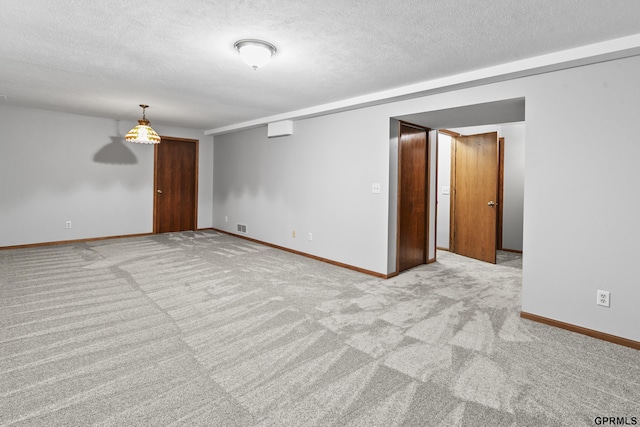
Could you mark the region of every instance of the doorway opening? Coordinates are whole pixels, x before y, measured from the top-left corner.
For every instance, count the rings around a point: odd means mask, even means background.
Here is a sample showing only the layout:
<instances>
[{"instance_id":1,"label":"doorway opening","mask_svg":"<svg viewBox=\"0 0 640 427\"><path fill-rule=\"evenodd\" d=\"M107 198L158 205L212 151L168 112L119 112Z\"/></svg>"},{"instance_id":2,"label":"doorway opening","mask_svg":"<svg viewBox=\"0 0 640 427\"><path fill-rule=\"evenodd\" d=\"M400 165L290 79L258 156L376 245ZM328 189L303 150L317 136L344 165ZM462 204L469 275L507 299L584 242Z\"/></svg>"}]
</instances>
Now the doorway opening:
<instances>
[{"instance_id":1,"label":"doorway opening","mask_svg":"<svg viewBox=\"0 0 640 427\"><path fill-rule=\"evenodd\" d=\"M398 148L398 135L393 133L394 125L402 121L437 130L430 133L433 153L433 168L436 175L431 177L433 189L429 202L433 218L429 218L429 226L434 227L433 234L428 243L429 258L435 260L436 249L449 250L451 215L451 139L447 140L439 130L448 129L463 135L498 131L498 138L503 137L504 169L499 172L504 175L503 184L503 197L499 198L501 191L497 192L496 199L485 201L485 206L493 200L495 206L503 210L502 216L497 218L497 232L495 236L495 247L521 254L523 246L523 232L522 221L523 213L525 118L525 98L515 98L506 100L406 115L391 118L390 151L390 189L397 188ZM397 240L397 193L390 191L389 206L389 273L393 274L398 271L395 240Z\"/></svg>"},{"instance_id":2,"label":"doorway opening","mask_svg":"<svg viewBox=\"0 0 640 427\"><path fill-rule=\"evenodd\" d=\"M525 129L524 122L460 128L438 131L438 206L437 242L438 249L451 251L463 255L495 263L495 251L504 251L522 254L523 244L524 163ZM485 165L491 178L497 181L487 183L473 182L473 191L479 191L485 185L489 185L491 191L478 199L472 207L467 206L462 208L472 211L456 212L456 147L467 140L482 138L490 138L490 144L495 151L491 155L494 162L489 166ZM485 230L484 237L478 237L464 228L472 227L474 232L481 227L493 228L494 232ZM482 214L495 217L495 226L482 221ZM470 243L456 237L469 233L468 239L473 247L468 251L463 245ZM483 253L493 259L483 258ZM484 251L479 247L484 244Z\"/></svg>"}]
</instances>

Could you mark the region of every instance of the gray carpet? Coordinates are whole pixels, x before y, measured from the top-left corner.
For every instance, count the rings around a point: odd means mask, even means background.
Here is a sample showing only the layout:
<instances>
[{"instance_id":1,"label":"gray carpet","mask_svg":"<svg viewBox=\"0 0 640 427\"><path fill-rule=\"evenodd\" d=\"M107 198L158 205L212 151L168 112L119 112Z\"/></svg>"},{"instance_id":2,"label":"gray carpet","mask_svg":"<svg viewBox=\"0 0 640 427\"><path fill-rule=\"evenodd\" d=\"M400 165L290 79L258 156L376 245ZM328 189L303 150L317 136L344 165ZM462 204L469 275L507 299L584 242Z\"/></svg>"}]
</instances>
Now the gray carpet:
<instances>
[{"instance_id":1,"label":"gray carpet","mask_svg":"<svg viewBox=\"0 0 640 427\"><path fill-rule=\"evenodd\" d=\"M386 281L215 232L187 232L28 249L0 251L0 425L77 426L203 425L214 426L594 426L596 416L640 417L640 352L519 318L521 256L501 252L496 266L439 251L437 263L413 269Z\"/></svg>"}]
</instances>

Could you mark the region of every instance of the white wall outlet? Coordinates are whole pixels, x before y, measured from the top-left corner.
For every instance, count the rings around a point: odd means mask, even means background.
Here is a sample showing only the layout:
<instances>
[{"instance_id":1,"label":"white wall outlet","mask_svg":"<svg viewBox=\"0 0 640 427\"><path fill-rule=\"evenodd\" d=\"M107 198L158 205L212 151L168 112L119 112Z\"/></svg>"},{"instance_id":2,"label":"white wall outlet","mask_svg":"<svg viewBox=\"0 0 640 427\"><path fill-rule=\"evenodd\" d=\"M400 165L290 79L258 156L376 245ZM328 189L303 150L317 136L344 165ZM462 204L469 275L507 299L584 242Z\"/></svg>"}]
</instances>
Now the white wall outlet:
<instances>
[{"instance_id":1,"label":"white wall outlet","mask_svg":"<svg viewBox=\"0 0 640 427\"><path fill-rule=\"evenodd\" d=\"M71 229L72 227L72 222L70 221L66 221L65 224L65 228L67 229Z\"/></svg>"},{"instance_id":2,"label":"white wall outlet","mask_svg":"<svg viewBox=\"0 0 640 427\"><path fill-rule=\"evenodd\" d=\"M296 231L294 230L292 230L292 238L296 238Z\"/></svg>"},{"instance_id":3,"label":"white wall outlet","mask_svg":"<svg viewBox=\"0 0 640 427\"><path fill-rule=\"evenodd\" d=\"M313 238L313 236L311 232L309 232L308 235L308 239L310 242Z\"/></svg>"},{"instance_id":4,"label":"white wall outlet","mask_svg":"<svg viewBox=\"0 0 640 427\"><path fill-rule=\"evenodd\" d=\"M610 307L610 293L609 291L597 290L597 305L603 306L606 307Z\"/></svg>"},{"instance_id":5,"label":"white wall outlet","mask_svg":"<svg viewBox=\"0 0 640 427\"><path fill-rule=\"evenodd\" d=\"M228 222L228 216L225 216L225 222Z\"/></svg>"},{"instance_id":6,"label":"white wall outlet","mask_svg":"<svg viewBox=\"0 0 640 427\"><path fill-rule=\"evenodd\" d=\"M381 184L379 183L372 183L372 193L379 194L381 193Z\"/></svg>"}]
</instances>

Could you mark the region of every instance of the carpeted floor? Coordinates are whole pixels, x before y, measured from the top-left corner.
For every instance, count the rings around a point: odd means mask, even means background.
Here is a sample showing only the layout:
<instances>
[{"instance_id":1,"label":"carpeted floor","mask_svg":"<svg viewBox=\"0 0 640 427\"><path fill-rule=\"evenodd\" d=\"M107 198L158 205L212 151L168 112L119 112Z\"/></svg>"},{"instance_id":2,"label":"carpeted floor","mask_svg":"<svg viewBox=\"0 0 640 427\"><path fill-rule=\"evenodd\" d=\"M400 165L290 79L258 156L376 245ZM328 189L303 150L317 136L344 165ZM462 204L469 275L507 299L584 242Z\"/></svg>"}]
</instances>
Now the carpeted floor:
<instances>
[{"instance_id":1,"label":"carpeted floor","mask_svg":"<svg viewBox=\"0 0 640 427\"><path fill-rule=\"evenodd\" d=\"M0 425L77 426L205 425L212 426L594 426L598 417L640 417L640 352L519 318L521 259L516 255L501 252L496 266L440 251L435 264L419 267L386 281L208 230L26 249L0 251Z\"/></svg>"}]
</instances>

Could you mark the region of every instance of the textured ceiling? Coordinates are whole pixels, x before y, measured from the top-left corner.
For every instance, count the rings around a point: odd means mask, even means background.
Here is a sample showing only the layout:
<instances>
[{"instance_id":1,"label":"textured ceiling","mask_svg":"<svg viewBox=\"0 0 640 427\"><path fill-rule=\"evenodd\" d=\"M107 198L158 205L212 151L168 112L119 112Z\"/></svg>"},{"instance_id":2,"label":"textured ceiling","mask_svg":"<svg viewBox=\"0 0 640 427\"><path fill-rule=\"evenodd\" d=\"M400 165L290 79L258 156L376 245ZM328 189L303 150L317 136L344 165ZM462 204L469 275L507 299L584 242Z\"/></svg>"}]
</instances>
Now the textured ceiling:
<instances>
[{"instance_id":1,"label":"textured ceiling","mask_svg":"<svg viewBox=\"0 0 640 427\"><path fill-rule=\"evenodd\" d=\"M399 1L347 0L212 1L196 0L112 0L99 2L74 0L24 0L0 2L0 104L31 107L132 121L140 117L139 103L149 103L148 117L153 123L210 129L416 83L571 48L640 33L640 0L529 0L525 1L503 0L407 0ZM276 45L279 51L266 67L254 71L242 62L233 48L234 41L245 38L264 39Z\"/></svg>"}]
</instances>

